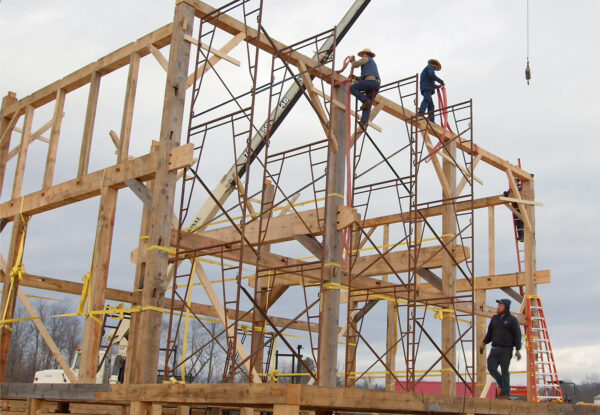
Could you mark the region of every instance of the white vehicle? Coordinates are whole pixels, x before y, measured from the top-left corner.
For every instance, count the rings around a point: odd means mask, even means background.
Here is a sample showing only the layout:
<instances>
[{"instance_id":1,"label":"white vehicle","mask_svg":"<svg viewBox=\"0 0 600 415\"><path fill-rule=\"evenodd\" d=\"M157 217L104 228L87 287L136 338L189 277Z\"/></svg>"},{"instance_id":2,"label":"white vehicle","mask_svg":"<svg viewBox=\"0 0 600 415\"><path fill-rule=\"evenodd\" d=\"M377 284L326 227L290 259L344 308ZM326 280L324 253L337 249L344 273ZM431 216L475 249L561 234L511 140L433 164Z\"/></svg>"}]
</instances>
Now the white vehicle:
<instances>
[{"instance_id":1,"label":"white vehicle","mask_svg":"<svg viewBox=\"0 0 600 415\"><path fill-rule=\"evenodd\" d=\"M127 338L129 327L129 320L123 320L116 332L114 328L105 337L106 342L113 345L118 345L118 351L114 357L111 354L112 346L106 354L102 366L96 375L96 383L112 383L110 384L122 383L123 379L126 356L128 343ZM48 369L35 372L34 383L70 383L62 369ZM81 357L81 349L78 348L70 367L76 377L78 377ZM98 358L98 363L100 363L104 355L104 351L100 351Z\"/></svg>"}]
</instances>

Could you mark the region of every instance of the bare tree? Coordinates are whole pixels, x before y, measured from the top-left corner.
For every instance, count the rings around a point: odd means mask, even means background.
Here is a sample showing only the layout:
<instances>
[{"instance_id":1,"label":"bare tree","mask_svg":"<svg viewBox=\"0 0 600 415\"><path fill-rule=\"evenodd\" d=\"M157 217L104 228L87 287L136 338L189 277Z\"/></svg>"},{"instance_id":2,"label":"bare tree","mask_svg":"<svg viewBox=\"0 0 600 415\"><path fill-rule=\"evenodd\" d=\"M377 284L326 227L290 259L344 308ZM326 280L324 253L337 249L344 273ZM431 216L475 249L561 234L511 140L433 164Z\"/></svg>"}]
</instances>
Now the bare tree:
<instances>
[{"instance_id":1,"label":"bare tree","mask_svg":"<svg viewBox=\"0 0 600 415\"><path fill-rule=\"evenodd\" d=\"M13 323L7 378L7 382L33 382L35 371L58 368L57 362L37 329L31 320L26 320ZM80 342L81 330L81 322L79 317L53 317L58 315L70 313L75 308L68 303L45 300L33 301L36 312L44 324L60 351L68 361L73 359L77 346ZM22 306L18 304L15 310L15 318L25 318L29 317L25 312Z\"/></svg>"}]
</instances>

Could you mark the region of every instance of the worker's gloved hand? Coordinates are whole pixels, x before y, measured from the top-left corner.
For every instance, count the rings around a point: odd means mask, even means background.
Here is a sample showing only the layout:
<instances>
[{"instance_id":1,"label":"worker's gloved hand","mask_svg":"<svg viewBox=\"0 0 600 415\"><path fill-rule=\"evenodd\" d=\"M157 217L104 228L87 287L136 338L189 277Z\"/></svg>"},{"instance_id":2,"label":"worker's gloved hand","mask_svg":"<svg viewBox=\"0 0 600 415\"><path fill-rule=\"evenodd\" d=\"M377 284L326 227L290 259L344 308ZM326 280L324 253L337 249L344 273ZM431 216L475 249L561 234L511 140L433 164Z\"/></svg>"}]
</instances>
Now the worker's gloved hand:
<instances>
[{"instance_id":1,"label":"worker's gloved hand","mask_svg":"<svg viewBox=\"0 0 600 415\"><path fill-rule=\"evenodd\" d=\"M519 350L517 350L515 351L515 355L517 359L517 360L521 360L521 354Z\"/></svg>"},{"instance_id":2,"label":"worker's gloved hand","mask_svg":"<svg viewBox=\"0 0 600 415\"><path fill-rule=\"evenodd\" d=\"M485 346L481 345L483 346L480 346L479 351L480 354L483 354L485 349Z\"/></svg>"},{"instance_id":3,"label":"worker's gloved hand","mask_svg":"<svg viewBox=\"0 0 600 415\"><path fill-rule=\"evenodd\" d=\"M351 55L353 56L350 56L350 61L354 61L355 60L355 56Z\"/></svg>"}]
</instances>

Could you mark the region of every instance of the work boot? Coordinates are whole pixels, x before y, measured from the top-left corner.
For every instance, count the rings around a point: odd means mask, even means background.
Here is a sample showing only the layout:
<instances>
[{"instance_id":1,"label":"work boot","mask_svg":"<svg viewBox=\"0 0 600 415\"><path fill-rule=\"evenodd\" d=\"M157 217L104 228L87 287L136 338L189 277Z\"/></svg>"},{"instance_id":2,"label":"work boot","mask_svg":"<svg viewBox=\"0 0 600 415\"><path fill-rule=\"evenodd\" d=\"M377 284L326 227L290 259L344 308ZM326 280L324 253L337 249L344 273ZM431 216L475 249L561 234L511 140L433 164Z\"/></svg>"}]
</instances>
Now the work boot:
<instances>
[{"instance_id":1,"label":"work boot","mask_svg":"<svg viewBox=\"0 0 600 415\"><path fill-rule=\"evenodd\" d=\"M510 397L506 395L501 393L502 394L499 394L496 398L496 399L501 400L510 400Z\"/></svg>"},{"instance_id":2,"label":"work boot","mask_svg":"<svg viewBox=\"0 0 600 415\"><path fill-rule=\"evenodd\" d=\"M363 121L359 121L358 124L360 128L364 131L366 131L367 127L367 123Z\"/></svg>"},{"instance_id":3,"label":"work boot","mask_svg":"<svg viewBox=\"0 0 600 415\"><path fill-rule=\"evenodd\" d=\"M367 100L361 105L360 109L363 110L369 109L372 104L372 102L371 100Z\"/></svg>"}]
</instances>

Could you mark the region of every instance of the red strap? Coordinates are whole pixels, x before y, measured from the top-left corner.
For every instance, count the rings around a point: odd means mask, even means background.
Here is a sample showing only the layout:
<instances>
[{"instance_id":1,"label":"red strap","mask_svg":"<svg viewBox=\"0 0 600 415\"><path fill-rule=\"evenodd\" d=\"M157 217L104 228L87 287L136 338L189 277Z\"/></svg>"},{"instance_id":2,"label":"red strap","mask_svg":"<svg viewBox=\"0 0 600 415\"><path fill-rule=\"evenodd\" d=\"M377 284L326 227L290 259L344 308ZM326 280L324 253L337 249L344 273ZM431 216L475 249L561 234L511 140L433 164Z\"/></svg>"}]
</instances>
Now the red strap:
<instances>
[{"instance_id":1,"label":"red strap","mask_svg":"<svg viewBox=\"0 0 600 415\"><path fill-rule=\"evenodd\" d=\"M426 159L426 163L430 161L431 156L441 149L445 140L447 131L452 132L448 121L447 100L447 96L444 84L439 86L437 86L438 106L442 110L441 117L441 125L443 129L441 137L435 147L431 150L428 149L429 155Z\"/></svg>"}]
</instances>

